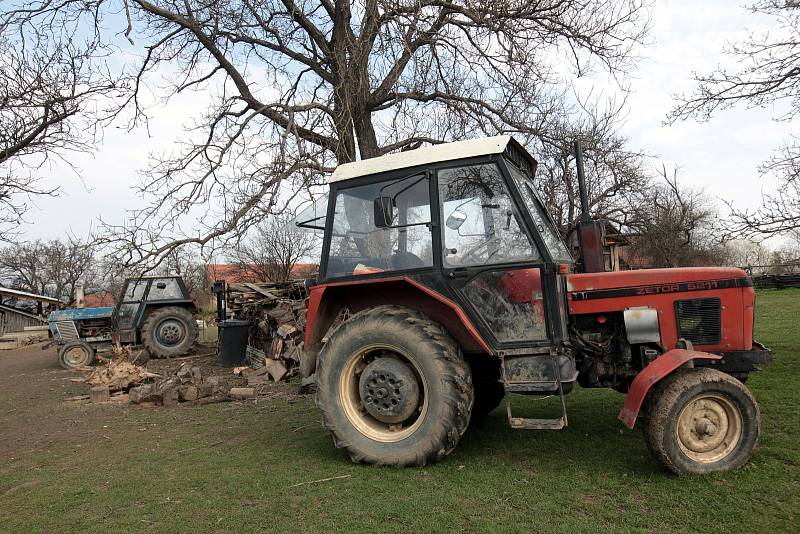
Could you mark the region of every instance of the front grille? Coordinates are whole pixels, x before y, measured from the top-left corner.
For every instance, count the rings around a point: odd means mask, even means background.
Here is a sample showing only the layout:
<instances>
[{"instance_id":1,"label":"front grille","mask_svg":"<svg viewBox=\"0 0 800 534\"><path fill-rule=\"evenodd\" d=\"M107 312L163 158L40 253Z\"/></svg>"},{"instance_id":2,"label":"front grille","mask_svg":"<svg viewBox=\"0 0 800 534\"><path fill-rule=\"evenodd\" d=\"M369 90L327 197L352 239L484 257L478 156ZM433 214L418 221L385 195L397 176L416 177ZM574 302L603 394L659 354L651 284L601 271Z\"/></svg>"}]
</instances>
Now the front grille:
<instances>
[{"instance_id":1,"label":"front grille","mask_svg":"<svg viewBox=\"0 0 800 534\"><path fill-rule=\"evenodd\" d=\"M64 320L62 321L56 321L56 328L61 339L63 342L78 341L79 339L79 334L76 326L74 321L68 320Z\"/></svg>"},{"instance_id":2,"label":"front grille","mask_svg":"<svg viewBox=\"0 0 800 534\"><path fill-rule=\"evenodd\" d=\"M678 337L687 339L694 344L703 345L711 345L720 343L721 336L720 303L720 298L702 298L676 301L676 317L678 328Z\"/></svg>"}]
</instances>

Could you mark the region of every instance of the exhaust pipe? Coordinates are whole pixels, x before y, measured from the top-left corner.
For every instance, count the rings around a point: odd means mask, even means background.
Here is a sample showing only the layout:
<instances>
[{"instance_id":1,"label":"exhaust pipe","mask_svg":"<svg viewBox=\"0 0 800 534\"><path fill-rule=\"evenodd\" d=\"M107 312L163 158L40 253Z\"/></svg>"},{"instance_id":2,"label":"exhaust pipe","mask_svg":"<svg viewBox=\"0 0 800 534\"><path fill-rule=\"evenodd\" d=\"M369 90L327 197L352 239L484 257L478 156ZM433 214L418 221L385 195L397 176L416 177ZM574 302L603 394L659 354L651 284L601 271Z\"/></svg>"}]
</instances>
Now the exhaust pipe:
<instances>
[{"instance_id":1,"label":"exhaust pipe","mask_svg":"<svg viewBox=\"0 0 800 534\"><path fill-rule=\"evenodd\" d=\"M586 185L581 143L576 139L574 144L581 209L581 213L577 227L577 231L580 254L578 270L585 273L606 271L603 251L604 242L603 229L601 222L592 220L589 209L588 195Z\"/></svg>"}]
</instances>

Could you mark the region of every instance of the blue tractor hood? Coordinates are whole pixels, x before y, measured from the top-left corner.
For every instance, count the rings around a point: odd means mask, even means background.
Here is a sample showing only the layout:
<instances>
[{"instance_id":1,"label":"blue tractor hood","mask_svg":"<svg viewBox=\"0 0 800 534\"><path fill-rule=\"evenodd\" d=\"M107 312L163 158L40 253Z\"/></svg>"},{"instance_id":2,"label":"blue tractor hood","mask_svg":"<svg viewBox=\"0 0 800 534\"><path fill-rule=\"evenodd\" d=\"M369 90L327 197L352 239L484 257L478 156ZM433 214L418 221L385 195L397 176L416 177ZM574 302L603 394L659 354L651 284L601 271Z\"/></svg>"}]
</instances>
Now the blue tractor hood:
<instances>
[{"instance_id":1,"label":"blue tractor hood","mask_svg":"<svg viewBox=\"0 0 800 534\"><path fill-rule=\"evenodd\" d=\"M111 318L115 307L97 307L95 308L71 309L53 311L48 318L49 322L82 320L89 319Z\"/></svg>"}]
</instances>

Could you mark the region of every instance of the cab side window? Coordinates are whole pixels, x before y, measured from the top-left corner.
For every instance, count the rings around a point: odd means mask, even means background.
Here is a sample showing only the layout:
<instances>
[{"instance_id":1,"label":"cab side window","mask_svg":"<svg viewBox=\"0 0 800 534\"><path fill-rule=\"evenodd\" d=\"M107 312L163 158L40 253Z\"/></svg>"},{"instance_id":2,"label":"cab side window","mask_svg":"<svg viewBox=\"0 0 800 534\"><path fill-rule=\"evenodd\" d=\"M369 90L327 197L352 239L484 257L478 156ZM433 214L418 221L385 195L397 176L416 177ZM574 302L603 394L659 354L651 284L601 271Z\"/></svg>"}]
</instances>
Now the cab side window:
<instances>
[{"instance_id":1,"label":"cab side window","mask_svg":"<svg viewBox=\"0 0 800 534\"><path fill-rule=\"evenodd\" d=\"M416 174L407 177L339 190L336 194L332 233L326 273L326 277L348 276L429 267L433 266L429 180L427 174Z\"/></svg>"},{"instance_id":2,"label":"cab side window","mask_svg":"<svg viewBox=\"0 0 800 534\"><path fill-rule=\"evenodd\" d=\"M438 185L442 214L443 260L445 268L467 267L542 259L522 229L521 220L497 165L493 164L480 164L440 170L438 174Z\"/></svg>"}]
</instances>

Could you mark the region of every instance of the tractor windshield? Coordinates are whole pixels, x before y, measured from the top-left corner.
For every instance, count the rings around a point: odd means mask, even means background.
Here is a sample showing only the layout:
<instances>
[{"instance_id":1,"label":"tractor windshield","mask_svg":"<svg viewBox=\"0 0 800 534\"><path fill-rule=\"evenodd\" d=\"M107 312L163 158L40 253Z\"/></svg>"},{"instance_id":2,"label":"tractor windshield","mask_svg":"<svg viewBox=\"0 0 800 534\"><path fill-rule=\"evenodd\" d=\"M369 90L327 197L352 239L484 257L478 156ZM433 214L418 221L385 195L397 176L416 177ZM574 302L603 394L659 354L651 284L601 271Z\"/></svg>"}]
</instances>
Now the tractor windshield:
<instances>
[{"instance_id":1,"label":"tractor windshield","mask_svg":"<svg viewBox=\"0 0 800 534\"><path fill-rule=\"evenodd\" d=\"M543 205L535 191L535 186L530 178L526 176L512 163L508 161L507 166L529 212L537 231L541 235L554 261L573 262L571 256L559 233L554 226L544 210Z\"/></svg>"}]
</instances>

